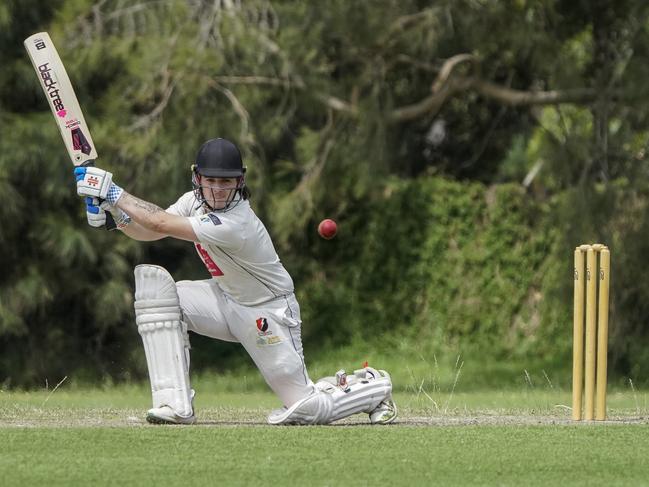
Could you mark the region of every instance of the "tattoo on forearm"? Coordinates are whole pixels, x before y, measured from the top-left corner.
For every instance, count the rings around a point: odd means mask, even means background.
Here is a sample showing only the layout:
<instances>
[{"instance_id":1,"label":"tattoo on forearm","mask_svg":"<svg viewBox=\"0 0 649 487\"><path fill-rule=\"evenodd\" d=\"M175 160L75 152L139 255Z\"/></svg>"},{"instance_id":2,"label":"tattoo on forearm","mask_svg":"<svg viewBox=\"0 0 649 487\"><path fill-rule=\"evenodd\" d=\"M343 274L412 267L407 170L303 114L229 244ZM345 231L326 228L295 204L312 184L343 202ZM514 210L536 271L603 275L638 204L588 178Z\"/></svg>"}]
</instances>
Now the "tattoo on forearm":
<instances>
[{"instance_id":1,"label":"tattoo on forearm","mask_svg":"<svg viewBox=\"0 0 649 487\"><path fill-rule=\"evenodd\" d=\"M164 210L158 206L152 203L147 202L127 193L122 196L129 199L135 206L144 210L148 213L153 214L161 212L164 212Z\"/></svg>"}]
</instances>

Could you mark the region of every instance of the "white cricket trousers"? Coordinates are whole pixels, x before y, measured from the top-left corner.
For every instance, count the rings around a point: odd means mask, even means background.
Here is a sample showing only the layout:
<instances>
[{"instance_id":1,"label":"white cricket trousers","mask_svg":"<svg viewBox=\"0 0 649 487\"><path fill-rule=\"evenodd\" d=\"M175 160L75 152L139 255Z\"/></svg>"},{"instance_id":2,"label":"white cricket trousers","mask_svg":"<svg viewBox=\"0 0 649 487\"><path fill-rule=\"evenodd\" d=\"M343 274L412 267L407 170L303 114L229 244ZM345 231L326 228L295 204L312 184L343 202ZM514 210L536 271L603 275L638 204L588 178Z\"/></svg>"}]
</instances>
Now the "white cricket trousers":
<instances>
[{"instance_id":1,"label":"white cricket trousers","mask_svg":"<svg viewBox=\"0 0 649 487\"><path fill-rule=\"evenodd\" d=\"M241 343L255 363L268 384L281 400L284 406L288 407L314 392L314 385L308 375L304 360L301 336L301 324L299 304L293 294L275 299L257 306L245 306L238 303L222 291L213 279L198 281L180 281L176 283L183 316L189 330L199 334L226 341Z\"/></svg>"}]
</instances>

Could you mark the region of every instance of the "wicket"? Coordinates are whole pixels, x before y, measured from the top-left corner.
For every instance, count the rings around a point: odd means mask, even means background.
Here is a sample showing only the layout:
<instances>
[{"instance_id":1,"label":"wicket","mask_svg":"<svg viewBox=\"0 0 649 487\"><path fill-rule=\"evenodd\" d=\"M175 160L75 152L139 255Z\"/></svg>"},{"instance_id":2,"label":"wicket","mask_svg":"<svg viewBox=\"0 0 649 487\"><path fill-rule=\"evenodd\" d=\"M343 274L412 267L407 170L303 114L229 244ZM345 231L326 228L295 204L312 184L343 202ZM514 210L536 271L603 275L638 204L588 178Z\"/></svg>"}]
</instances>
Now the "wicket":
<instances>
[{"instance_id":1,"label":"wicket","mask_svg":"<svg viewBox=\"0 0 649 487\"><path fill-rule=\"evenodd\" d=\"M582 420L582 392L585 388L584 420L606 420L607 359L610 265L610 253L608 248L601 244L577 246L574 255L574 304L573 327L573 381L572 420ZM584 317L585 319L585 347L584 344ZM584 350L585 352L585 372L584 369Z\"/></svg>"}]
</instances>

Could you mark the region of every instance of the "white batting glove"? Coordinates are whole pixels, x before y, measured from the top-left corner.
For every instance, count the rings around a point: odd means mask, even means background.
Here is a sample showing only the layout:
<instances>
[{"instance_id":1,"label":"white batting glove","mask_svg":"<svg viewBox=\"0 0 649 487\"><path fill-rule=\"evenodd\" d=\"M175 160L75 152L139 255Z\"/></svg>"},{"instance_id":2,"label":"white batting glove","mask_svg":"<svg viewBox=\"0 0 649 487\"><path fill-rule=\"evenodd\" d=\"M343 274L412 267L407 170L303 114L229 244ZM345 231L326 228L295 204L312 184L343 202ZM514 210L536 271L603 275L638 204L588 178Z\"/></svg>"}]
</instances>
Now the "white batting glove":
<instances>
[{"instance_id":1,"label":"white batting glove","mask_svg":"<svg viewBox=\"0 0 649 487\"><path fill-rule=\"evenodd\" d=\"M93 227L97 228L106 226L110 230L116 228L121 229L125 227L131 222L131 218L126 213L120 209L112 206L107 202L105 201L100 204L96 198L86 197L86 209L88 224ZM107 225L108 222L106 212L109 212L112 216L115 226Z\"/></svg>"},{"instance_id":2,"label":"white batting glove","mask_svg":"<svg viewBox=\"0 0 649 487\"><path fill-rule=\"evenodd\" d=\"M96 198L86 197L85 199L86 207L86 211L88 224L92 227L97 228L104 227L106 224L106 213L104 209L100 207L99 202Z\"/></svg>"},{"instance_id":3,"label":"white batting glove","mask_svg":"<svg viewBox=\"0 0 649 487\"><path fill-rule=\"evenodd\" d=\"M76 167L74 171L77 187L77 192L79 196L86 196L108 201L112 206L116 203L123 191L120 187L112 183L112 173L96 167Z\"/></svg>"}]
</instances>

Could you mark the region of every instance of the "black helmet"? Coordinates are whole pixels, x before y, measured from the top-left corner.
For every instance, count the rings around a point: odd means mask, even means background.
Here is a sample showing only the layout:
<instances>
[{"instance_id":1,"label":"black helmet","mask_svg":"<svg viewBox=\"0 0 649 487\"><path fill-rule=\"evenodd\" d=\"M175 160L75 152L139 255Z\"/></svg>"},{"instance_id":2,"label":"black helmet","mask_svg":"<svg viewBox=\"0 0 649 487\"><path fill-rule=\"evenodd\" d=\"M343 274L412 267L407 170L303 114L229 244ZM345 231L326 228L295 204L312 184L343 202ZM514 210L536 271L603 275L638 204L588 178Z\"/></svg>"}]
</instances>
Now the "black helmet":
<instances>
[{"instance_id":1,"label":"black helmet","mask_svg":"<svg viewBox=\"0 0 649 487\"><path fill-rule=\"evenodd\" d=\"M243 166L241 154L235 144L225 139L218 138L209 140L202 145L197 154L195 164L195 170L202 176L208 177L229 178L237 178L244 175L246 168Z\"/></svg>"},{"instance_id":2,"label":"black helmet","mask_svg":"<svg viewBox=\"0 0 649 487\"><path fill-rule=\"evenodd\" d=\"M192 165L192 183L196 199L211 211L227 211L237 206L238 203L250 197L250 192L245 184L244 175L247 169L243 166L241 154L235 144L225 139L219 138L209 140L202 145L197 154L195 164ZM204 189L201 183L202 177L213 178L237 178L237 183L232 189L227 202L222 208L213 208L208 202L205 196ZM206 191L212 191L208 187Z\"/></svg>"}]
</instances>

